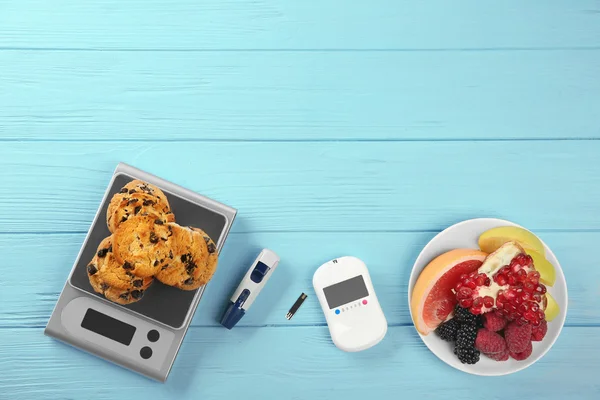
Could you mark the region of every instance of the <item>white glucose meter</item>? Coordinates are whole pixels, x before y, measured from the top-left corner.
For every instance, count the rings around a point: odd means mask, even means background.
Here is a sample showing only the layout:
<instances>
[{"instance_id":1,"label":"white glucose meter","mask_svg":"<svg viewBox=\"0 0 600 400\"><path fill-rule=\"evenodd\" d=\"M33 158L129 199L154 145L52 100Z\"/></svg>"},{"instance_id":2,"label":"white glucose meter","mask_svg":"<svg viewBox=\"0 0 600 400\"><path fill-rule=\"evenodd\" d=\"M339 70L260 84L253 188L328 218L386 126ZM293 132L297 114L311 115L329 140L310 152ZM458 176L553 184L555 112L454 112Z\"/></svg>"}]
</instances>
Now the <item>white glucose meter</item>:
<instances>
[{"instance_id":1,"label":"white glucose meter","mask_svg":"<svg viewBox=\"0 0 600 400\"><path fill-rule=\"evenodd\" d=\"M387 333L387 322L376 295L365 263L356 257L347 256L329 261L318 268L313 277L313 285L326 319L333 342L340 349L347 352L355 352L365 350L379 343Z\"/></svg>"}]
</instances>

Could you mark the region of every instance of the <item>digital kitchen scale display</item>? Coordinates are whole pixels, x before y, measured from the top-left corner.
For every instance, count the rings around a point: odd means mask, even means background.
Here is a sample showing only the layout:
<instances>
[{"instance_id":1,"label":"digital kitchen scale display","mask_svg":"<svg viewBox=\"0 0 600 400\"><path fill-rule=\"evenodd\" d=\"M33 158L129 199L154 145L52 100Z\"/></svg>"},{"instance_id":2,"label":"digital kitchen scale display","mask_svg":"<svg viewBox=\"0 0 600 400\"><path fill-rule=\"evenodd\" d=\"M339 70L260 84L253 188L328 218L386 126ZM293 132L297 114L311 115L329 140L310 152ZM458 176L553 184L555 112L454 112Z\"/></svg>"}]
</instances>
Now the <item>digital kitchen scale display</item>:
<instances>
[{"instance_id":1,"label":"digital kitchen scale display","mask_svg":"<svg viewBox=\"0 0 600 400\"><path fill-rule=\"evenodd\" d=\"M214 240L219 254L238 211L230 207L125 164L120 163L117 167L90 229L45 330L45 334L151 378L162 382L166 380L204 290L204 286L194 291L186 291L164 285L157 280L145 291L144 296L140 301L127 305L113 303L94 291L89 282L86 267L94 255L101 240L110 235L106 222L106 210L112 196L131 180L138 179L155 185L161 189L167 197L178 224L202 229Z\"/></svg>"}]
</instances>

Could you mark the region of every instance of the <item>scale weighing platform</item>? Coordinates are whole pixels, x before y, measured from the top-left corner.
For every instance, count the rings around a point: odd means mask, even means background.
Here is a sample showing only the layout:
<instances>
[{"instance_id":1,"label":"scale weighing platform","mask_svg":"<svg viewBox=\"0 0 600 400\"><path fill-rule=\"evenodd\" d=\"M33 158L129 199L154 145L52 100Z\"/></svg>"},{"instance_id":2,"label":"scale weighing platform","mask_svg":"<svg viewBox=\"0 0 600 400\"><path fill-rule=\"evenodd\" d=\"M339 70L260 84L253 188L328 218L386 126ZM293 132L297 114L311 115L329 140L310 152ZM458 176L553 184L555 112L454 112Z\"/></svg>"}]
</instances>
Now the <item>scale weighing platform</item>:
<instances>
[{"instance_id":1,"label":"scale weighing platform","mask_svg":"<svg viewBox=\"0 0 600 400\"><path fill-rule=\"evenodd\" d=\"M94 255L100 242L110 234L106 224L106 210L112 196L131 180L138 179L153 184L161 189L167 197L178 224L201 228L213 239L220 253L237 212L237 210L121 162L115 170L108 188L44 332L49 336L126 368L161 382L166 381L205 288L201 287L194 291L185 291L164 285L157 280L146 290L143 298L138 302L127 305L113 303L94 291L89 282L85 267Z\"/></svg>"}]
</instances>

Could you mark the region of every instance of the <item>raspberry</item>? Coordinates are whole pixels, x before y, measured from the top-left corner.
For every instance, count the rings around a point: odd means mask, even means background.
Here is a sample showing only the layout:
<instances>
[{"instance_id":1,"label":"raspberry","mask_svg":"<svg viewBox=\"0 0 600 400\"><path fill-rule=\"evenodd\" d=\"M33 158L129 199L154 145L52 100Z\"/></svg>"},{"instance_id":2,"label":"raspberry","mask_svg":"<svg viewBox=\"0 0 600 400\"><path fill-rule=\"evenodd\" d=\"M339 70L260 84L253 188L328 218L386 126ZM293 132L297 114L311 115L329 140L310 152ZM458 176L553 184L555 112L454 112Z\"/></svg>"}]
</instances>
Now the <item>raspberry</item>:
<instances>
[{"instance_id":1,"label":"raspberry","mask_svg":"<svg viewBox=\"0 0 600 400\"><path fill-rule=\"evenodd\" d=\"M436 332L440 338L444 340L449 342L453 342L456 340L457 332L459 327L459 323L456 319L452 319L440 325L436 330Z\"/></svg>"},{"instance_id":2,"label":"raspberry","mask_svg":"<svg viewBox=\"0 0 600 400\"><path fill-rule=\"evenodd\" d=\"M538 327L533 326L532 331L531 341L542 341L545 336L547 332L547 323L544 319Z\"/></svg>"},{"instance_id":3,"label":"raspberry","mask_svg":"<svg viewBox=\"0 0 600 400\"><path fill-rule=\"evenodd\" d=\"M507 348L504 352L488 355L487 356L492 359L496 361L507 361L509 358L509 352Z\"/></svg>"},{"instance_id":4,"label":"raspberry","mask_svg":"<svg viewBox=\"0 0 600 400\"><path fill-rule=\"evenodd\" d=\"M509 352L510 356L514 359L518 361L521 361L527 359L532 353L532 342L529 342L526 347L524 351L519 353Z\"/></svg>"},{"instance_id":5,"label":"raspberry","mask_svg":"<svg viewBox=\"0 0 600 400\"><path fill-rule=\"evenodd\" d=\"M516 322L511 322L505 329L504 334L508 348L511 353L520 353L525 351L527 347L531 342L532 328L530 324L525 325L521 325Z\"/></svg>"},{"instance_id":6,"label":"raspberry","mask_svg":"<svg viewBox=\"0 0 600 400\"><path fill-rule=\"evenodd\" d=\"M507 352L507 346L505 340L498 333L485 329L479 329L476 339L475 343L475 347L483 353L488 356L492 355L503 354Z\"/></svg>"},{"instance_id":7,"label":"raspberry","mask_svg":"<svg viewBox=\"0 0 600 400\"><path fill-rule=\"evenodd\" d=\"M500 331L505 328L507 323L506 319L495 312L490 312L483 315L484 327L492 332L496 332Z\"/></svg>"}]
</instances>

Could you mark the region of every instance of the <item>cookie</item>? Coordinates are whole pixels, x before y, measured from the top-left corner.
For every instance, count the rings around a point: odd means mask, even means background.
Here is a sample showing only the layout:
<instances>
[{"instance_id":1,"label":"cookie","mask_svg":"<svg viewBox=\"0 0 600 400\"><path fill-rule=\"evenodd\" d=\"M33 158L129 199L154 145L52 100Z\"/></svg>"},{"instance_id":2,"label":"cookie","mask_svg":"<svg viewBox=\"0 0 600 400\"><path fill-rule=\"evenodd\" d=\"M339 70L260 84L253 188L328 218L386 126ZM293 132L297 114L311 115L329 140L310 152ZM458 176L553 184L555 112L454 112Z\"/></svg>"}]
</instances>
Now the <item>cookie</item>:
<instances>
[{"instance_id":1,"label":"cookie","mask_svg":"<svg viewBox=\"0 0 600 400\"><path fill-rule=\"evenodd\" d=\"M171 250L172 237L173 233L171 225L166 223L162 220L152 216L134 216L121 223L113 236L113 252L117 261L122 264L124 268L134 275L140 277L149 277L154 275L161 270L161 267L166 263Z\"/></svg>"},{"instance_id":2,"label":"cookie","mask_svg":"<svg viewBox=\"0 0 600 400\"><path fill-rule=\"evenodd\" d=\"M120 192L113 195L107 209L107 224L110 232L114 233L120 224L133 216L144 216L149 215L157 217L169 222L174 222L175 219L167 199L163 192L155 186L138 180L134 180L123 187Z\"/></svg>"},{"instance_id":3,"label":"cookie","mask_svg":"<svg viewBox=\"0 0 600 400\"><path fill-rule=\"evenodd\" d=\"M153 282L153 277L141 278L137 277L124 268L122 264L117 261L113 253L113 237L111 236L104 239L100 244L95 255L87 267L87 271L91 286L98 293L102 294L109 300L121 304L129 304L140 300L143 296L144 292Z\"/></svg>"},{"instance_id":4,"label":"cookie","mask_svg":"<svg viewBox=\"0 0 600 400\"><path fill-rule=\"evenodd\" d=\"M207 246L208 255L207 260L205 267L202 272L198 278L202 285L208 283L212 278L217 268L218 264L218 253L217 248L214 242L210 236L205 232L201 229L193 227L188 227L193 231L199 233L202 237Z\"/></svg>"},{"instance_id":5,"label":"cookie","mask_svg":"<svg viewBox=\"0 0 600 400\"><path fill-rule=\"evenodd\" d=\"M156 279L167 285L176 287L183 290L194 290L206 283L203 278L209 256L207 244L201 234L185 227L175 224L170 224L173 233L169 260L156 275Z\"/></svg>"}]
</instances>

